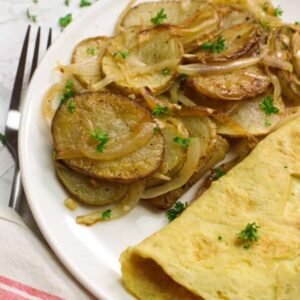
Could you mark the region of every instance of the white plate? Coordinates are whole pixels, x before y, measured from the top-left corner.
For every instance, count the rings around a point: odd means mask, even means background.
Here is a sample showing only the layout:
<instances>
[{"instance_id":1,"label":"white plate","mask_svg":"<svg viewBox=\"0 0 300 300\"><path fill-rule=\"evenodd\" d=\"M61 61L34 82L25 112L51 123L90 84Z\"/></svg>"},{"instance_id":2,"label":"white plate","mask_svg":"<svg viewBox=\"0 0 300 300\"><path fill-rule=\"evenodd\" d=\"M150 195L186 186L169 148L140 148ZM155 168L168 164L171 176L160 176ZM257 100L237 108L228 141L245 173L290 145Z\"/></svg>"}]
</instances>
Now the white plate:
<instances>
[{"instance_id":1,"label":"white plate","mask_svg":"<svg viewBox=\"0 0 300 300\"><path fill-rule=\"evenodd\" d=\"M99 35L112 35L116 20L127 4L128 0L102 0L95 4L69 26L53 45L39 66L29 87L22 114L20 138L20 156L22 176L27 197L34 216L42 232L55 253L75 277L92 293L99 299L116 300L125 300L133 298L123 289L120 278L120 266L118 261L120 253L130 245L134 245L167 224L165 213L156 213L146 208L141 205L127 216L115 221L98 224L92 227L85 227L75 224L75 216L85 211L81 209L73 213L67 210L63 204L66 195L62 187L56 179L51 159L52 147L52 141L49 129L46 125L41 113L41 103L46 90L55 82L55 74L53 70L58 61L68 64L75 45L84 38ZM287 0L281 3L286 21L297 20L297 14L300 10L300 3L296 0Z\"/></svg>"}]
</instances>

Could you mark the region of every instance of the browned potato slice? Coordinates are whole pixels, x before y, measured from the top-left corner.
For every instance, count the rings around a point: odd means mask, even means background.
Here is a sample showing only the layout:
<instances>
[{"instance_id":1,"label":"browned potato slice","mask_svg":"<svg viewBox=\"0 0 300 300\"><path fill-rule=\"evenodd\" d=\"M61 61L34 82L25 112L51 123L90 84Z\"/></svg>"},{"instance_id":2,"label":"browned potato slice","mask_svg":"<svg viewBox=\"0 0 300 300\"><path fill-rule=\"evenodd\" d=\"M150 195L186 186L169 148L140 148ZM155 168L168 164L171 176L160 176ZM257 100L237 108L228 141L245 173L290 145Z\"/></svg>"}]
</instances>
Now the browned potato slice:
<instances>
[{"instance_id":1,"label":"browned potato slice","mask_svg":"<svg viewBox=\"0 0 300 300\"><path fill-rule=\"evenodd\" d=\"M103 72L107 78L111 78L115 87L126 93L139 93L141 88L147 87L155 94L159 94L168 89L172 83L174 78L176 68L183 56L183 52L181 44L176 36L172 34L168 27L160 27L155 28L140 32L134 29L121 33L112 40L102 60L102 68Z\"/></svg>"},{"instance_id":2,"label":"browned potato slice","mask_svg":"<svg viewBox=\"0 0 300 300\"><path fill-rule=\"evenodd\" d=\"M162 162L164 146L163 138L160 133L151 137L149 141L142 147L127 155L114 160L106 160L108 161L88 159L82 156L79 150L81 144L86 138L91 138L91 132L98 128L103 132L108 133L108 138L107 149L111 143L116 144L121 137L130 132L140 123L147 122L155 124L149 112L134 102L123 96L110 93L86 93L73 98L74 110L69 112L69 103L63 104L57 112L53 120L52 127L52 133L58 158L64 158L64 162L73 169L93 177L122 182L130 182L150 176L159 168ZM68 157L68 153L74 154Z\"/></svg>"},{"instance_id":3,"label":"browned potato slice","mask_svg":"<svg viewBox=\"0 0 300 300\"><path fill-rule=\"evenodd\" d=\"M97 82L101 80L100 61L104 53L109 42L110 38L106 37L92 37L94 38L89 38L82 41L77 45L73 53L72 58L72 64L83 64L87 65L90 64L99 65L99 74L96 76L75 76L80 82L83 86L87 87L91 84Z\"/></svg>"},{"instance_id":4,"label":"browned potato slice","mask_svg":"<svg viewBox=\"0 0 300 300\"><path fill-rule=\"evenodd\" d=\"M180 188L170 192L157 198L145 200L152 206L159 209L165 210L171 208L176 201L185 193L210 169L219 162L223 160L225 156L229 149L229 145L227 141L218 135L216 142L211 150L211 155L209 159L203 167L196 172L186 184Z\"/></svg>"},{"instance_id":5,"label":"browned potato slice","mask_svg":"<svg viewBox=\"0 0 300 300\"><path fill-rule=\"evenodd\" d=\"M233 100L235 101L253 98L267 91L270 84L270 78L257 66L253 66L226 73L216 74L208 76L209 75L199 75L194 77L190 77L187 81L188 85L194 89L197 92L202 95L212 99L226 101Z\"/></svg>"},{"instance_id":6,"label":"browned potato slice","mask_svg":"<svg viewBox=\"0 0 300 300\"><path fill-rule=\"evenodd\" d=\"M258 97L255 99L243 101L233 104L229 110L228 117L243 127L248 134L255 136L265 135L269 133L276 124L280 121L281 113L268 115L260 108L260 104L265 100L267 96L271 96L273 94L268 93ZM236 132L233 128L230 128L216 121L217 125L217 129L218 133L223 135L235 137L243 137L240 132ZM274 102L274 106L281 110L281 103L280 105Z\"/></svg>"},{"instance_id":7,"label":"browned potato slice","mask_svg":"<svg viewBox=\"0 0 300 300\"><path fill-rule=\"evenodd\" d=\"M186 55L186 60L193 62L222 62L239 58L247 55L252 52L259 43L261 35L261 33L258 25L254 23L244 23L229 28L220 33L220 37L224 40L225 48L223 52L217 53L212 52L201 48L200 50L190 55ZM214 43L214 40L210 41Z\"/></svg>"},{"instance_id":8,"label":"browned potato slice","mask_svg":"<svg viewBox=\"0 0 300 300\"><path fill-rule=\"evenodd\" d=\"M298 105L300 104L300 84L298 84L298 82L300 83L300 79L297 79L296 74L291 73L287 71L280 70L278 73L278 77L280 81L283 93L286 98L291 104ZM296 79L297 81L294 80Z\"/></svg>"},{"instance_id":9,"label":"browned potato slice","mask_svg":"<svg viewBox=\"0 0 300 300\"><path fill-rule=\"evenodd\" d=\"M173 123L165 122L165 127L161 129L165 142L164 156L162 165L158 172L158 173L166 176L172 178L180 170L184 163L186 158L186 151L187 149L181 146L174 142L174 138L182 136L181 135L177 127ZM165 181L155 178L150 178L147 182L146 186L151 187L159 184Z\"/></svg>"},{"instance_id":10,"label":"browned potato slice","mask_svg":"<svg viewBox=\"0 0 300 300\"><path fill-rule=\"evenodd\" d=\"M179 25L185 23L194 18L199 12L205 1L201 0L195 0L185 5L181 2L177 1L168 1L150 2L142 3L134 7L126 14L121 22L121 26L125 28L134 27L148 28L156 25L150 20L156 17L159 12L163 9L166 17L162 22L166 24Z\"/></svg>"},{"instance_id":11,"label":"browned potato slice","mask_svg":"<svg viewBox=\"0 0 300 300\"><path fill-rule=\"evenodd\" d=\"M88 177L88 176L75 172L67 167L62 163L56 162L55 165L56 172L58 177L68 192L77 199L83 203L89 205L104 205L119 201L124 198L128 190L128 185L123 185L109 182Z\"/></svg>"}]
</instances>

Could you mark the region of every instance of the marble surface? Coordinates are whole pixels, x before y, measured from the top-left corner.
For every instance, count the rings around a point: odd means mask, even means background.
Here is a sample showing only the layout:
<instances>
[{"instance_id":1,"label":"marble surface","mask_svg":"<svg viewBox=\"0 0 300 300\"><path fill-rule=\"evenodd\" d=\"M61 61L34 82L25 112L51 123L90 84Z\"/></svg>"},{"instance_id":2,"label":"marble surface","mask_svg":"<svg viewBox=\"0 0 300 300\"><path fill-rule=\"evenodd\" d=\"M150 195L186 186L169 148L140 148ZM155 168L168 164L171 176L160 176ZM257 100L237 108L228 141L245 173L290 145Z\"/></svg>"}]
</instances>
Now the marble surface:
<instances>
[{"instance_id":1,"label":"marble surface","mask_svg":"<svg viewBox=\"0 0 300 300\"><path fill-rule=\"evenodd\" d=\"M31 60L35 36L38 26L42 27L42 36L40 54L41 59L45 52L47 36L49 27L53 29L53 36L54 40L60 34L61 30L58 23L59 18L71 12L74 17L89 8L79 8L80 0L70 0L69 6L65 6L65 0L38 0L36 4L31 0L0 0L0 92L0 132L3 133L5 129L5 123L9 105L12 89L22 45L26 30L29 23L32 27L31 36L31 47L28 54L28 66L25 79L24 90L25 92L28 82L28 74L30 71ZM9 198L13 173L13 169L14 163L6 148L0 145L0 204L7 205ZM30 13L37 16L37 22L35 23L29 21L26 12L28 8ZM96 1L91 0L92 3Z\"/></svg>"}]
</instances>

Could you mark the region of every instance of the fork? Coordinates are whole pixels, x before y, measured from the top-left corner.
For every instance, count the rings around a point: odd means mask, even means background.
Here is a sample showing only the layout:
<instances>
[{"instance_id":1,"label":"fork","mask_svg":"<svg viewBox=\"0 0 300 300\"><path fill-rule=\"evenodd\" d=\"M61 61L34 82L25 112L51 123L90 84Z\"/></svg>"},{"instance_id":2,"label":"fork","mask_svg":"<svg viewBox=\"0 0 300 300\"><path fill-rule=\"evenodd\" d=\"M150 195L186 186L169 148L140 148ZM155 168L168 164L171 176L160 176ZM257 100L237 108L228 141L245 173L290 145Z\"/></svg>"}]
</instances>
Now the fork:
<instances>
[{"instance_id":1,"label":"fork","mask_svg":"<svg viewBox=\"0 0 300 300\"><path fill-rule=\"evenodd\" d=\"M24 196L24 192L22 186L19 164L18 151L18 139L20 120L20 111L21 97L23 85L25 69L31 29L29 24L25 37L14 83L6 125L5 130L6 144L15 162L14 174L12 188L9 202L9 206L17 212L20 212L21 202ZM37 32L34 51L29 78L30 81L35 71L38 64L41 33L41 28L39 27ZM52 29L50 28L48 33L47 48L48 49L52 42Z\"/></svg>"}]
</instances>

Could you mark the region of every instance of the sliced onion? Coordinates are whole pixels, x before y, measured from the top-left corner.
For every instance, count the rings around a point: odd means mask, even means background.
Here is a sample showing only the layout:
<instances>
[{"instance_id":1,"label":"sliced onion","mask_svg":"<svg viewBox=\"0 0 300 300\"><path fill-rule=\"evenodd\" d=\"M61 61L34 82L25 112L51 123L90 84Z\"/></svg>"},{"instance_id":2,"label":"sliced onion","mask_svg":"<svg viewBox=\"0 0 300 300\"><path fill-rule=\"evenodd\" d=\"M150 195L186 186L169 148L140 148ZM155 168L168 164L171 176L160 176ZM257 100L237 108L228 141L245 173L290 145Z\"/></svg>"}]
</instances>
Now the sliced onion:
<instances>
[{"instance_id":1,"label":"sliced onion","mask_svg":"<svg viewBox=\"0 0 300 300\"><path fill-rule=\"evenodd\" d=\"M196 64L180 65L177 67L177 71L184 74L191 75L203 74L214 73L220 73L227 72L239 69L245 68L249 66L254 65L261 61L263 57L262 55L258 56L238 59L230 62L225 63L213 64Z\"/></svg>"},{"instance_id":2,"label":"sliced onion","mask_svg":"<svg viewBox=\"0 0 300 300\"><path fill-rule=\"evenodd\" d=\"M96 63L90 63L88 64L84 63L80 63L76 64L64 65L59 65L58 68L60 71L60 72L71 75L91 76L99 76L100 70L100 68L98 64Z\"/></svg>"},{"instance_id":3,"label":"sliced onion","mask_svg":"<svg viewBox=\"0 0 300 300\"><path fill-rule=\"evenodd\" d=\"M63 149L59 150L59 147L56 147L56 153L55 158L56 160L60 160L80 158L84 157L82 153L78 150L74 149Z\"/></svg>"},{"instance_id":4,"label":"sliced onion","mask_svg":"<svg viewBox=\"0 0 300 300\"><path fill-rule=\"evenodd\" d=\"M79 143L79 149L82 154L87 157L92 159L99 160L110 160L117 159L124 156L128 155L133 152L142 147L150 140L154 133L154 128L156 124L148 122L144 122L140 124L134 129L116 139L111 142L108 142L107 146L102 153L96 152L96 144L87 133L85 138L83 138L81 143Z\"/></svg>"},{"instance_id":5,"label":"sliced onion","mask_svg":"<svg viewBox=\"0 0 300 300\"><path fill-rule=\"evenodd\" d=\"M188 107L192 107L196 106L196 104L186 96L185 96L183 92L180 92L178 98L179 102Z\"/></svg>"},{"instance_id":6,"label":"sliced onion","mask_svg":"<svg viewBox=\"0 0 300 300\"><path fill-rule=\"evenodd\" d=\"M265 56L262 61L263 64L267 66L279 69L285 70L292 73L293 71L293 65L289 62L281 59L275 56Z\"/></svg>"},{"instance_id":7,"label":"sliced onion","mask_svg":"<svg viewBox=\"0 0 300 300\"><path fill-rule=\"evenodd\" d=\"M163 174L159 173L156 173L151 177L159 179L166 181L170 181L171 179L171 178Z\"/></svg>"},{"instance_id":8,"label":"sliced onion","mask_svg":"<svg viewBox=\"0 0 300 300\"><path fill-rule=\"evenodd\" d=\"M162 185L145 190L142 196L143 199L149 199L154 198L167 193L180 187L184 185L191 177L194 173L197 168L199 161L201 153L201 146L199 138L192 138L189 146L187 152L187 156L186 161L183 167L177 176L169 182Z\"/></svg>"},{"instance_id":9,"label":"sliced onion","mask_svg":"<svg viewBox=\"0 0 300 300\"><path fill-rule=\"evenodd\" d=\"M187 138L189 137L189 133L187 129L183 123L183 122L176 118L171 117L167 117L164 121L163 119L162 122L170 123L174 125L177 129L178 133L179 136L183 138Z\"/></svg>"},{"instance_id":10,"label":"sliced onion","mask_svg":"<svg viewBox=\"0 0 300 300\"><path fill-rule=\"evenodd\" d=\"M123 21L124 18L131 9L133 6L137 1L138 0L130 0L128 4L125 9L124 9L119 17L115 28L115 32L116 34L121 33L119 32L123 31L123 29L121 25Z\"/></svg>"},{"instance_id":11,"label":"sliced onion","mask_svg":"<svg viewBox=\"0 0 300 300\"><path fill-rule=\"evenodd\" d=\"M91 84L89 88L92 91L98 91L102 90L107 86L112 83L118 80L120 80L121 77L118 75L111 75L113 76L108 76L101 80L101 81Z\"/></svg>"},{"instance_id":12,"label":"sliced onion","mask_svg":"<svg viewBox=\"0 0 300 300\"><path fill-rule=\"evenodd\" d=\"M111 215L109 219L103 219L102 217L103 213L109 209L105 208L86 215L76 217L76 222L79 224L90 226L98 222L110 221L110 220L119 218L127 214L136 207L140 200L144 190L145 186L144 181L133 183L129 189L129 190L124 199L114 206L111 207Z\"/></svg>"}]
</instances>

